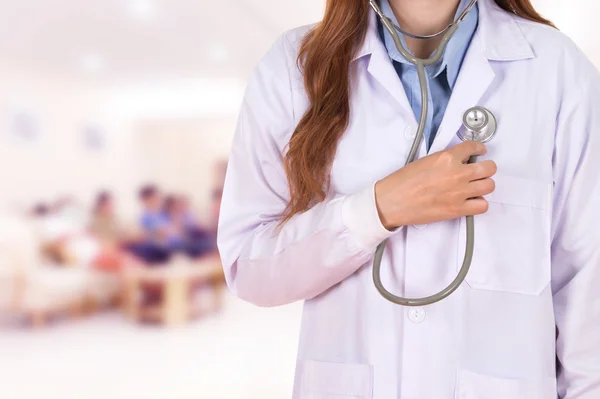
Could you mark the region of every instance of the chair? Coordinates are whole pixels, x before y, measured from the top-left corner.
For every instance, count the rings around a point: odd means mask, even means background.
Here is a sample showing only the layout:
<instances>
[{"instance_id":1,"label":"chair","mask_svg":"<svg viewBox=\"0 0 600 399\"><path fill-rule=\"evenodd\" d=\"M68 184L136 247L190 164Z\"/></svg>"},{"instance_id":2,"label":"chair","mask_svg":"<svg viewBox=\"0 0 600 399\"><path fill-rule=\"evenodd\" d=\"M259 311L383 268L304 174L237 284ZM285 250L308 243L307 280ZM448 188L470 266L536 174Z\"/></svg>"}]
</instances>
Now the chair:
<instances>
[{"instance_id":1,"label":"chair","mask_svg":"<svg viewBox=\"0 0 600 399\"><path fill-rule=\"evenodd\" d=\"M13 215L0 214L0 312L7 314L28 316L36 327L44 325L48 318L56 314L67 312L77 316L86 302L93 301L103 302L109 296L114 296L118 286L118 276L109 276L85 267L61 267L51 264L43 259L40 254L39 242L35 227L29 220Z\"/></svg>"}]
</instances>

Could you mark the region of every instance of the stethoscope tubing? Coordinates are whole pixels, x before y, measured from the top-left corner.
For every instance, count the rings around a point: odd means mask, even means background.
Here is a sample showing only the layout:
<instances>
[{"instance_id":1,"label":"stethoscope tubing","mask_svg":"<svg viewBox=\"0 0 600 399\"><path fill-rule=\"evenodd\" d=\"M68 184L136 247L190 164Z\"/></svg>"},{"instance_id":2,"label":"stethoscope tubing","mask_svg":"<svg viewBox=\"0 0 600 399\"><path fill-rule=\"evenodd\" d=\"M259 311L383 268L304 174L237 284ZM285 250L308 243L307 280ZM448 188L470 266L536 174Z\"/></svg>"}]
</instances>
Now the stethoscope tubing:
<instances>
[{"instance_id":1,"label":"stethoscope tubing","mask_svg":"<svg viewBox=\"0 0 600 399\"><path fill-rule=\"evenodd\" d=\"M421 92L421 104L422 104L417 132L406 161L405 166L413 162L422 143L428 110L428 85L425 66L434 64L440 59L450 39L458 28L459 24L477 0L473 0L454 23L440 33L445 32L441 42L433 56L428 59L421 59L414 56L405 48L392 22L383 14L374 0L369 1L371 6L379 16L386 30L390 33L399 52L410 62L416 66ZM446 298L457 290L464 281L470 269L474 250L474 216L466 216L466 247L462 265L455 279L444 289L430 296L418 298L410 298L398 296L385 289L381 279L381 264L386 245L387 239L380 243L376 250L373 263L373 281L376 288L381 295L390 302L403 306L412 307L419 307L433 304ZM476 156L472 156L468 163L476 163Z\"/></svg>"}]
</instances>

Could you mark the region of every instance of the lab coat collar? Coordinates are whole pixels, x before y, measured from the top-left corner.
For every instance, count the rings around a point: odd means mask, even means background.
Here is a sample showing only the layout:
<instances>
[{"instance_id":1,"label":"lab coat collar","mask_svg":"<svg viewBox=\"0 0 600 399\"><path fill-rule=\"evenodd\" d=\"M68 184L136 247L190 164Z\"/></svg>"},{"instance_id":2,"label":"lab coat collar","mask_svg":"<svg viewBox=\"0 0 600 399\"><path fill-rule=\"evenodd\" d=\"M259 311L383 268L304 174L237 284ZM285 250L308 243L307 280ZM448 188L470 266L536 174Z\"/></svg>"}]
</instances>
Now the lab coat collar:
<instances>
[{"instance_id":1,"label":"lab coat collar","mask_svg":"<svg viewBox=\"0 0 600 399\"><path fill-rule=\"evenodd\" d=\"M436 64L424 67L427 73L431 79L438 77L446 69L445 79L452 90L456 82L462 62L478 24L478 7L476 3L448 43L441 59ZM378 26L380 34L384 41L390 57L395 61L402 64L401 68L407 67L414 67L398 50L391 36L380 22ZM398 23L390 4L390 0L379 0L380 8L385 15L398 25ZM462 13L472 0L461 0L455 14L455 19ZM406 43L404 35L399 35L400 39L406 47Z\"/></svg>"},{"instance_id":2,"label":"lab coat collar","mask_svg":"<svg viewBox=\"0 0 600 399\"><path fill-rule=\"evenodd\" d=\"M461 127L463 112L473 106L478 105L496 76L490 61L516 61L535 57L531 47L517 23L514 16L498 7L494 0L479 0L479 24L466 55L441 124L429 151L430 153L442 150L457 140L456 133ZM372 10L369 20L369 28L363 45L355 58L357 60L369 55L367 70L399 104L398 111L407 123L416 129L418 124L409 102L403 86L389 58L386 47L379 35L376 15ZM418 154L419 158L427 154L424 140Z\"/></svg>"},{"instance_id":3,"label":"lab coat collar","mask_svg":"<svg viewBox=\"0 0 600 399\"><path fill-rule=\"evenodd\" d=\"M479 0L477 4L479 8L479 23L476 34L481 38L487 60L500 61L511 61L534 58L535 56L529 43L517 23L514 16L500 8L493 0ZM357 60L365 56L380 52L388 52L378 34L376 14L371 10L369 16L369 27L363 44L352 60Z\"/></svg>"}]
</instances>

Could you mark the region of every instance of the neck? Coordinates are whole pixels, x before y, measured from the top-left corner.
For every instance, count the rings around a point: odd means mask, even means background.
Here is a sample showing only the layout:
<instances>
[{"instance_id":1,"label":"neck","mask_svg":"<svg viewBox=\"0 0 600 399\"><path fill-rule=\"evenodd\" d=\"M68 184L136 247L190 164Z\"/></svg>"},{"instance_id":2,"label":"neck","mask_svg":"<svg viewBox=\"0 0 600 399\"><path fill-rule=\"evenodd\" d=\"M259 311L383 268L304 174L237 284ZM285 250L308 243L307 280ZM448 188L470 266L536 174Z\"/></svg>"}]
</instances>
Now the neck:
<instances>
[{"instance_id":1,"label":"neck","mask_svg":"<svg viewBox=\"0 0 600 399\"><path fill-rule=\"evenodd\" d=\"M439 32L449 25L453 21L460 2L460 0L389 0L400 27L404 30L412 34L424 36L434 34ZM431 54L439 45L443 36L441 35L431 39L415 39L405 36L406 42L409 48L414 55L420 58L428 58Z\"/></svg>"}]
</instances>

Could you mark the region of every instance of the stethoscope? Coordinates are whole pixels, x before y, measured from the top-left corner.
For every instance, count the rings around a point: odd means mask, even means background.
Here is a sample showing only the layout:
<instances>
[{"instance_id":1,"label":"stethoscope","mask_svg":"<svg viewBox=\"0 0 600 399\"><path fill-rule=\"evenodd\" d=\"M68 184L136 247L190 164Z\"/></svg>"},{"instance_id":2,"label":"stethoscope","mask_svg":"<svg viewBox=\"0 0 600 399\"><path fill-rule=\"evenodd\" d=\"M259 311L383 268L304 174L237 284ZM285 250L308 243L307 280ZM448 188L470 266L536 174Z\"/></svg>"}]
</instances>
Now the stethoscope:
<instances>
[{"instance_id":1,"label":"stethoscope","mask_svg":"<svg viewBox=\"0 0 600 399\"><path fill-rule=\"evenodd\" d=\"M477 1L472 0L456 20L440 32L433 35L425 36L414 35L404 31L383 14L375 0L369 0L370 5L379 17L384 27L390 34L399 52L410 62L416 66L421 90L422 107L418 129L405 165L414 161L423 137L428 111L428 90L425 66L432 65L439 61L449 41L458 28L461 21L466 17ZM466 246L464 259L460 271L452 282L440 292L424 298L406 298L397 296L386 290L381 281L381 262L387 239L379 244L375 253L373 268L373 278L375 286L381 295L388 300L396 304L406 306L424 306L441 301L456 291L465 279L471 266L474 247L474 216L466 216ZM459 130L458 135L462 141L476 141L484 143L490 141L496 133L497 121L493 114L485 108L480 106L476 106L469 109L464 113L463 120L464 130ZM411 54L404 46L397 32L398 31L407 36L418 39L428 39L444 34L440 44L433 56L427 59L420 59ZM477 156L472 156L467 163L475 163Z\"/></svg>"}]
</instances>

